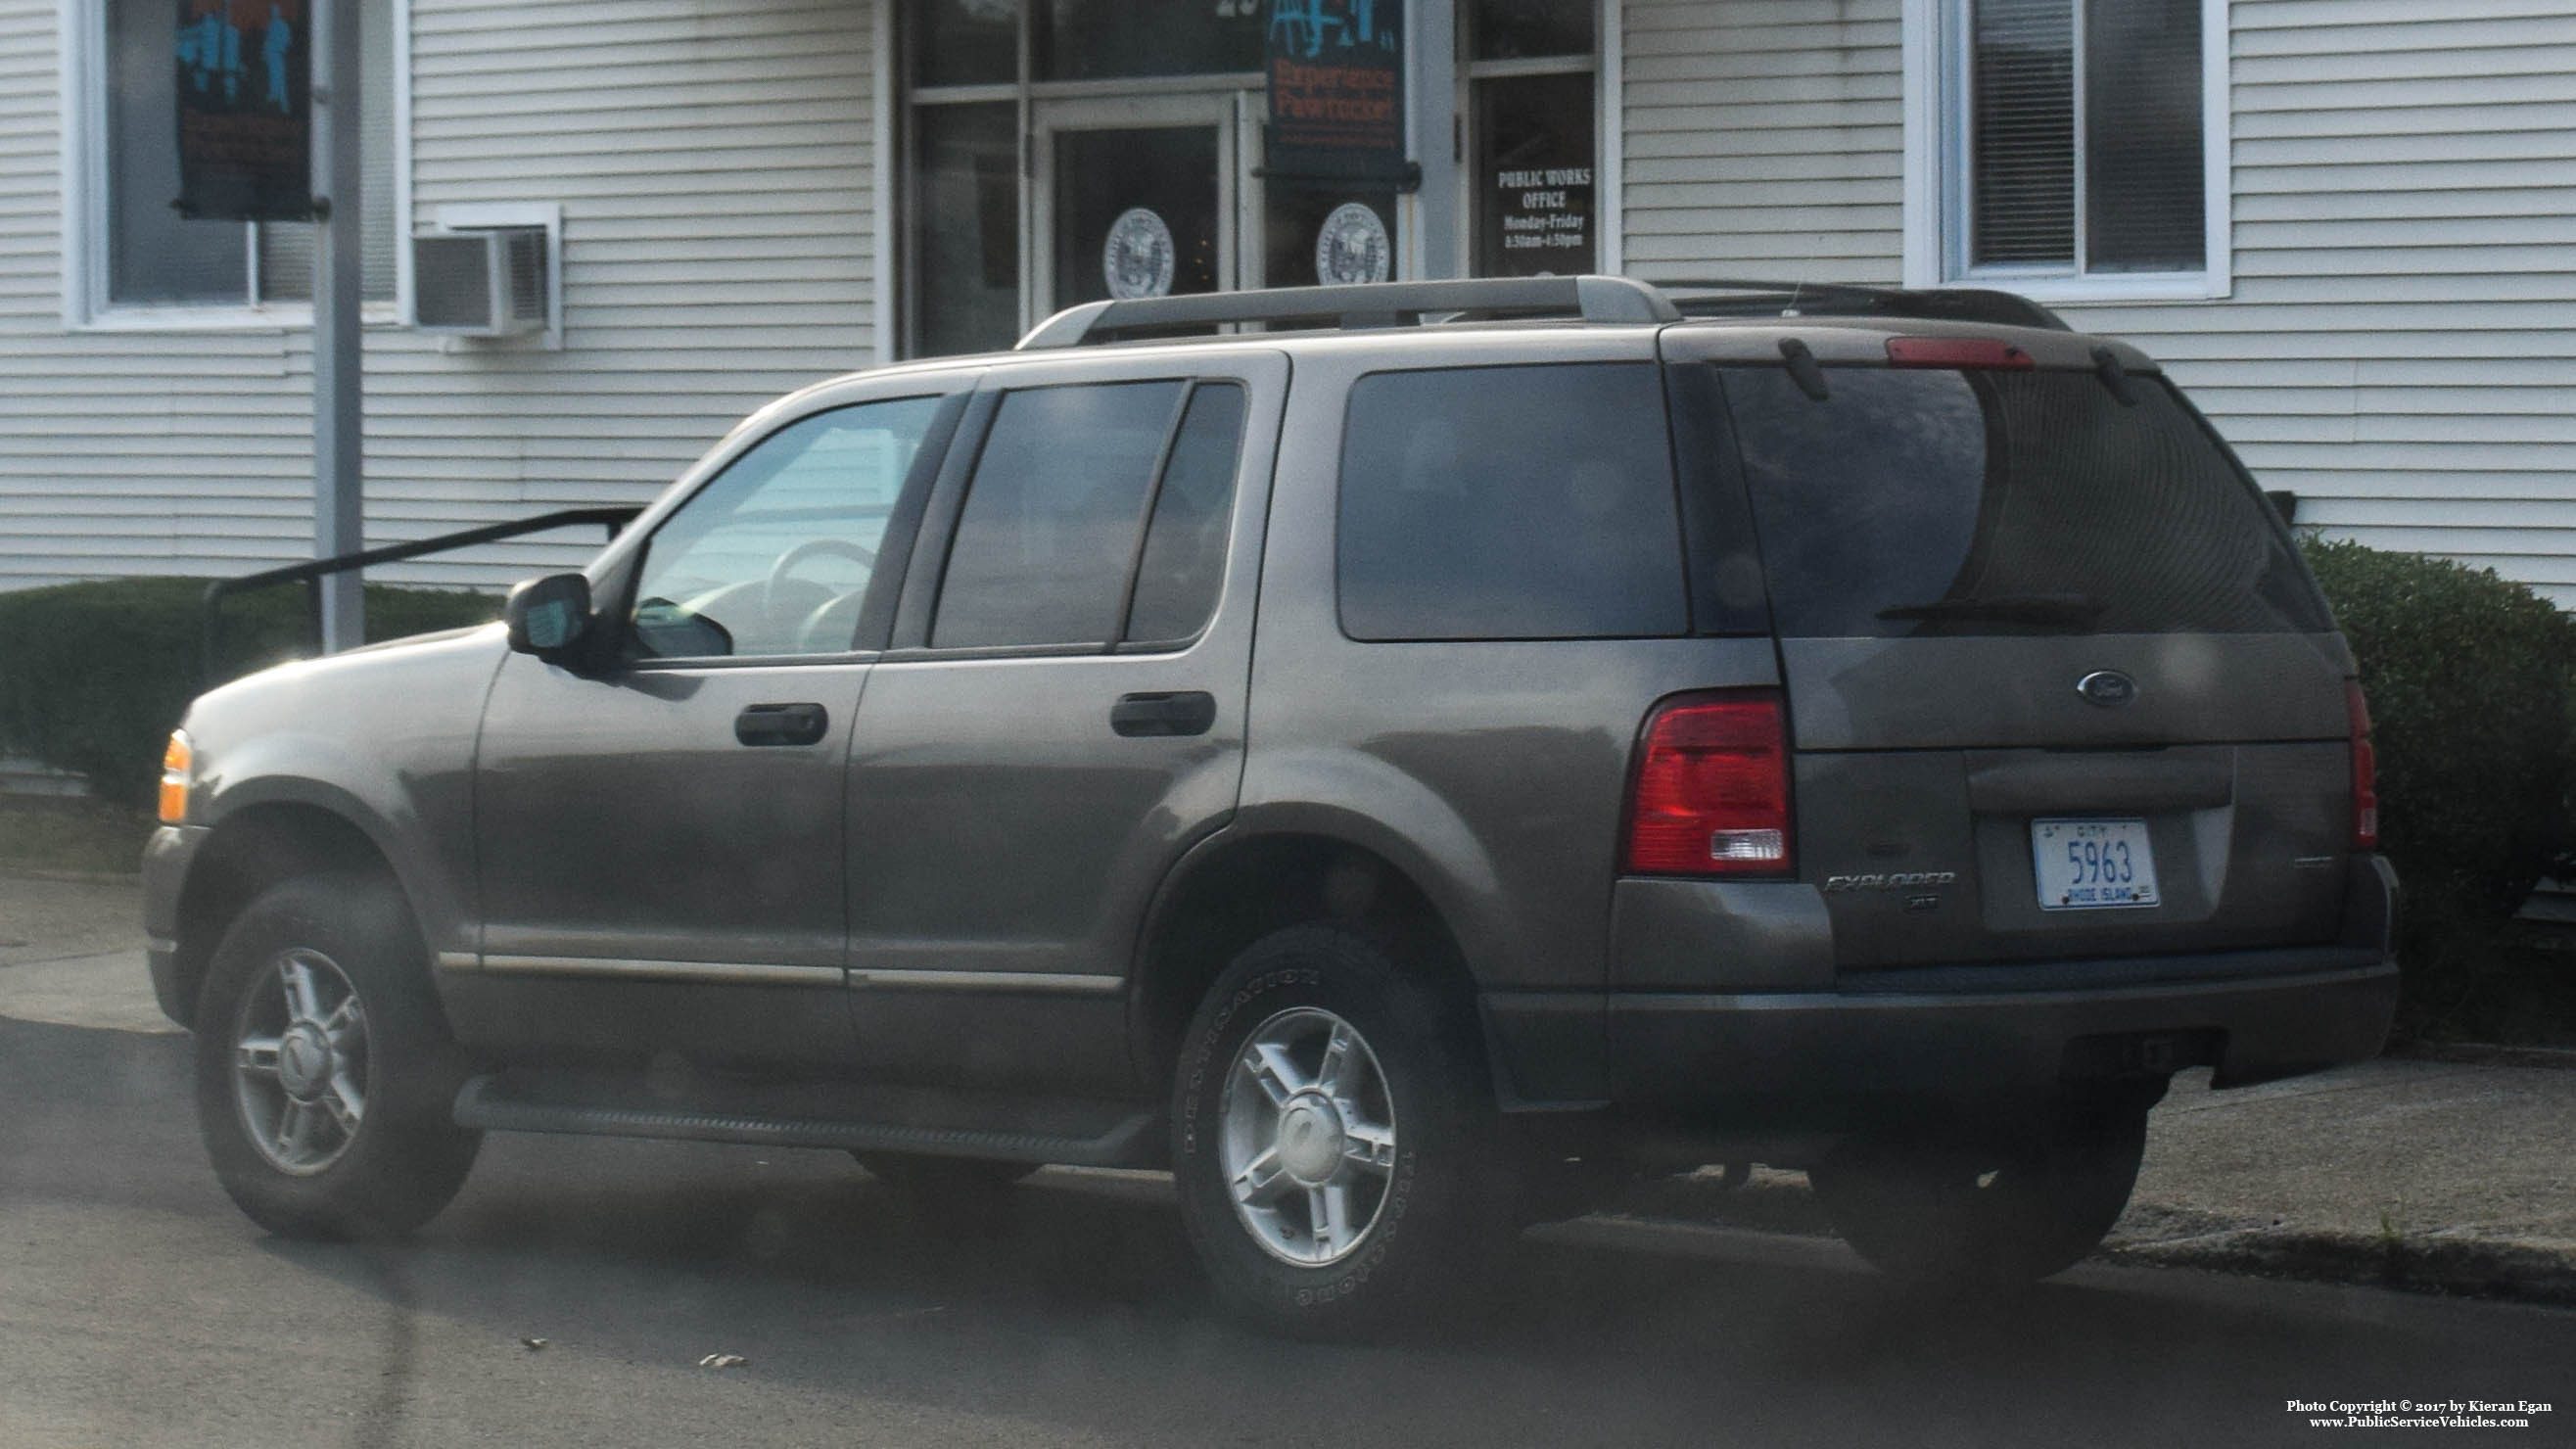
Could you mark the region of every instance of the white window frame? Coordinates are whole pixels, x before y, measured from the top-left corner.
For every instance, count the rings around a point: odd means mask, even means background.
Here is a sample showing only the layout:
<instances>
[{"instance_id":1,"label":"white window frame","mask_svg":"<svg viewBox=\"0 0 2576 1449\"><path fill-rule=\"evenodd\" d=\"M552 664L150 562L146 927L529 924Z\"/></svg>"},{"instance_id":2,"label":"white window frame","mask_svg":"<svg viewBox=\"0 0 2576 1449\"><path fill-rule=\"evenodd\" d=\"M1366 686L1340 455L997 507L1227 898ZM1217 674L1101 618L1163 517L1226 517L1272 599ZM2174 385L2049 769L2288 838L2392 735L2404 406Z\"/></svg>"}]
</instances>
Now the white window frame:
<instances>
[{"instance_id":1,"label":"white window frame","mask_svg":"<svg viewBox=\"0 0 2576 1449\"><path fill-rule=\"evenodd\" d=\"M151 332L309 329L313 321L310 301L134 305L109 302L106 76L107 61L106 0L57 0L60 47L62 271L62 319L66 331ZM387 0L394 29L391 65L395 81L392 95L395 297L365 302L362 319L369 325L397 325L410 314L412 295L412 189L411 0ZM257 249L253 244L246 262L246 284L256 278Z\"/></svg>"},{"instance_id":2,"label":"white window frame","mask_svg":"<svg viewBox=\"0 0 2576 1449\"><path fill-rule=\"evenodd\" d=\"M1903 275L1908 287L1985 286L2004 288L2047 303L2217 299L2232 292L2232 114L2229 59L2229 0L2201 0L2205 269L2164 273L2039 274L2022 268L1971 269L1964 261L1968 197L1964 184L1969 83L1965 0L1904 0L1902 25L1905 165Z\"/></svg>"}]
</instances>

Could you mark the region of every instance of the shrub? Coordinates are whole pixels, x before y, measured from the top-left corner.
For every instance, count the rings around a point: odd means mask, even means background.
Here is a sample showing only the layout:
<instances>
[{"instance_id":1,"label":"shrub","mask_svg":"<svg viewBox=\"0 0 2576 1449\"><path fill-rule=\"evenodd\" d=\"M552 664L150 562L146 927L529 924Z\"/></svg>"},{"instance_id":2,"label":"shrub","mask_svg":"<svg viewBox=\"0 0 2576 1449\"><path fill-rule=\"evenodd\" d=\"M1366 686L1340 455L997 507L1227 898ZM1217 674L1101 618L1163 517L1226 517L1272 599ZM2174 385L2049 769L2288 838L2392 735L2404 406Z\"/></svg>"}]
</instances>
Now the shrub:
<instances>
[{"instance_id":1,"label":"shrub","mask_svg":"<svg viewBox=\"0 0 2576 1449\"><path fill-rule=\"evenodd\" d=\"M21 754L86 775L101 798L141 806L150 804L167 734L201 690L310 650L303 591L293 586L227 598L213 674L203 673L200 654L204 578L152 577L77 583L0 594L0 752ZM366 591L367 638L374 641L497 618L501 600L484 593L370 586Z\"/></svg>"},{"instance_id":2,"label":"shrub","mask_svg":"<svg viewBox=\"0 0 2576 1449\"><path fill-rule=\"evenodd\" d=\"M2509 917L2566 844L2571 668L2576 666L2576 624L2524 586L2455 562L2312 538L2303 549L2358 659L2375 726L2383 842L2405 885L2411 933Z\"/></svg>"}]
</instances>

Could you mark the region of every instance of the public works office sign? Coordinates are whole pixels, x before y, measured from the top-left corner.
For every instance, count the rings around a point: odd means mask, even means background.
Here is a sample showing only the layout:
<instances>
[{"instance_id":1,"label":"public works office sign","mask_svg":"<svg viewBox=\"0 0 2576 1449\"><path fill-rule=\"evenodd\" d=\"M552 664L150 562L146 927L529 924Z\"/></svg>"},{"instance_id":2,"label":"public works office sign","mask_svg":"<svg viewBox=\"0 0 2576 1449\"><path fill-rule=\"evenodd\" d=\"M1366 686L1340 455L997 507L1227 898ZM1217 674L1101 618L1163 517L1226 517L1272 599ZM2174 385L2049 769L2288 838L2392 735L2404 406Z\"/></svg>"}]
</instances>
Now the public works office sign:
<instances>
[{"instance_id":1,"label":"public works office sign","mask_svg":"<svg viewBox=\"0 0 2576 1449\"><path fill-rule=\"evenodd\" d=\"M1403 99L1403 52L1400 32L1401 0L1272 0L1265 55L1269 104L1265 177L1281 181L1404 183L1406 172Z\"/></svg>"},{"instance_id":2,"label":"public works office sign","mask_svg":"<svg viewBox=\"0 0 2576 1449\"><path fill-rule=\"evenodd\" d=\"M294 221L311 219L309 10L307 0L178 0L175 52L180 195L174 204L183 215L195 219Z\"/></svg>"}]
</instances>

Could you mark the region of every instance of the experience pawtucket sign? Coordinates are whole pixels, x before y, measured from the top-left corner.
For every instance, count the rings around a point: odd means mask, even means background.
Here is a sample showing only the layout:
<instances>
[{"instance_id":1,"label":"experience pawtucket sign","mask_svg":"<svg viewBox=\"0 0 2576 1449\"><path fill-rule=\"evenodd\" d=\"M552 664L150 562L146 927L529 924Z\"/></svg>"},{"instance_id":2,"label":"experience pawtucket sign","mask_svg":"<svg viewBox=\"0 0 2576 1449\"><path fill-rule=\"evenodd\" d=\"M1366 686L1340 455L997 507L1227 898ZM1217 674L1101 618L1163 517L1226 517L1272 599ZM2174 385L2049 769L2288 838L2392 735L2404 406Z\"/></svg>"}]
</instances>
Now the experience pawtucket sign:
<instances>
[{"instance_id":1,"label":"experience pawtucket sign","mask_svg":"<svg viewBox=\"0 0 2576 1449\"><path fill-rule=\"evenodd\" d=\"M1268 97L1267 161L1262 174L1273 180L1404 185L1409 181L1404 132L1401 0L1271 0L1265 63Z\"/></svg>"},{"instance_id":2,"label":"experience pawtucket sign","mask_svg":"<svg viewBox=\"0 0 2576 1449\"><path fill-rule=\"evenodd\" d=\"M312 219L309 13L306 0L178 0L175 48L180 191L176 209L191 219L298 221Z\"/></svg>"}]
</instances>

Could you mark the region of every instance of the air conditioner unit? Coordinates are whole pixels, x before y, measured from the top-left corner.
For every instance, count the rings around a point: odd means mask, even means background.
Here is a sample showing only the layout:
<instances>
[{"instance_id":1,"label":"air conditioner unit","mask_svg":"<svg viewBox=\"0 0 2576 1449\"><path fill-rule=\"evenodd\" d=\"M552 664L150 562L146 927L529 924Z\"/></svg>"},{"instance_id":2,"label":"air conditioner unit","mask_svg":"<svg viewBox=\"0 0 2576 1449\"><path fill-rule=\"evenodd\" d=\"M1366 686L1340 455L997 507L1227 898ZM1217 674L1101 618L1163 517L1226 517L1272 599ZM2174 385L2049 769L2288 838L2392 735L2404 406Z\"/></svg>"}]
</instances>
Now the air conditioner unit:
<instances>
[{"instance_id":1,"label":"air conditioner unit","mask_svg":"<svg viewBox=\"0 0 2576 1449\"><path fill-rule=\"evenodd\" d=\"M540 225L508 225L440 231L413 236L414 327L423 332L463 337L498 338L541 332L549 327L553 284L548 228Z\"/></svg>"}]
</instances>

